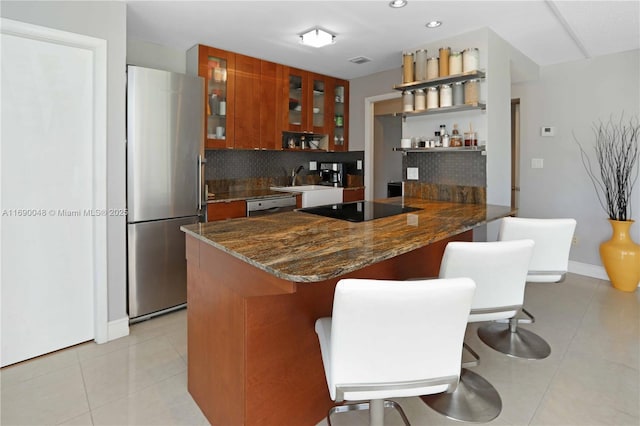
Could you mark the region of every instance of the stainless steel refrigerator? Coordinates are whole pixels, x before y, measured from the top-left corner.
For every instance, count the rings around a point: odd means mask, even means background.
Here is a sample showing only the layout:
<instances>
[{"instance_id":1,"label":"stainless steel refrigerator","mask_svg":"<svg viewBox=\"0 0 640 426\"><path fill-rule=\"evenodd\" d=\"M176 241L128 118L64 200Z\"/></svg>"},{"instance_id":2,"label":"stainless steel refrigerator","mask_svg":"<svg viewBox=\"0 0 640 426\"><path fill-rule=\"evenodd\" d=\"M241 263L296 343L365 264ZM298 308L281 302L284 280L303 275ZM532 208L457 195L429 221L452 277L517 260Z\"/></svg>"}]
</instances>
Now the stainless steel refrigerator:
<instances>
[{"instance_id":1,"label":"stainless steel refrigerator","mask_svg":"<svg viewBox=\"0 0 640 426\"><path fill-rule=\"evenodd\" d=\"M130 319L148 316L186 303L186 278L185 237L179 226L199 222L203 208L203 156L204 80L199 77L128 65L127 72L127 209L128 311Z\"/></svg>"}]
</instances>

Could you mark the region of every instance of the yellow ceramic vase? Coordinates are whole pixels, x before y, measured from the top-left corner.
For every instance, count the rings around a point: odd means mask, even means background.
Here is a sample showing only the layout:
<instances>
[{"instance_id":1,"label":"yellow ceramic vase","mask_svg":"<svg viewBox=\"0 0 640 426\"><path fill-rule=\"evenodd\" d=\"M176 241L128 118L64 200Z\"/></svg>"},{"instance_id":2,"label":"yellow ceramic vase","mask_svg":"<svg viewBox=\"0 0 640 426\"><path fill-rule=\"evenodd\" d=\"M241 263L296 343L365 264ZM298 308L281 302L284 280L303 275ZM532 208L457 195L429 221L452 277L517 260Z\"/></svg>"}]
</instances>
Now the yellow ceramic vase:
<instances>
[{"instance_id":1,"label":"yellow ceramic vase","mask_svg":"<svg viewBox=\"0 0 640 426\"><path fill-rule=\"evenodd\" d=\"M612 238L600 245L600 255L606 271L614 288L622 291L631 292L636 290L640 281L640 246L632 241L628 231L634 222L633 220L621 221L608 219L613 229Z\"/></svg>"}]
</instances>

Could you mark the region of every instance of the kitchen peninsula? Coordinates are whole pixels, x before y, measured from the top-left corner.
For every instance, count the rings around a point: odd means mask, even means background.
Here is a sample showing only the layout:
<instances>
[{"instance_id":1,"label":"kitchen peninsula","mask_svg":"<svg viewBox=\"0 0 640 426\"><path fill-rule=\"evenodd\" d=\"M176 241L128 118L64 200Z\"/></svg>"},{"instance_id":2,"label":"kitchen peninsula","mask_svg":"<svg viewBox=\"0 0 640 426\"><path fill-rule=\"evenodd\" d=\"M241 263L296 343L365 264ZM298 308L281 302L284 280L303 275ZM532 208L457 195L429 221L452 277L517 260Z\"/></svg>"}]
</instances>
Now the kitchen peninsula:
<instances>
[{"instance_id":1,"label":"kitchen peninsula","mask_svg":"<svg viewBox=\"0 0 640 426\"><path fill-rule=\"evenodd\" d=\"M323 217L298 211L253 218L246 218L185 226L188 275L188 390L212 425L314 425L324 418L333 403L329 397L314 323L317 318L331 315L334 287L339 279L348 277L387 279L403 279L420 276L436 276L444 248L449 241L471 241L474 227L514 213L511 207L431 201L399 197L382 201L420 209L413 212L357 223Z\"/></svg>"}]
</instances>

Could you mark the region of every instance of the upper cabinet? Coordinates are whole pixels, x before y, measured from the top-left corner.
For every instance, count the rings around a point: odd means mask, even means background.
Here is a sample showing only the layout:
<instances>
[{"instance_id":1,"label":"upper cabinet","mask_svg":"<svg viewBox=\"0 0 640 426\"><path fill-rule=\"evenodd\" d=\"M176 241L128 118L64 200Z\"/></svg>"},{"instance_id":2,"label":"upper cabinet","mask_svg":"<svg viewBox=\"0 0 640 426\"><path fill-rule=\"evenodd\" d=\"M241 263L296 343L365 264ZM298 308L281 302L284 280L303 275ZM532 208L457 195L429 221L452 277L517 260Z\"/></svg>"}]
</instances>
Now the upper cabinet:
<instances>
[{"instance_id":1,"label":"upper cabinet","mask_svg":"<svg viewBox=\"0 0 640 426\"><path fill-rule=\"evenodd\" d=\"M331 97L330 101L332 105L331 112L331 119L329 139L329 149L332 151L348 151L348 131L349 113L348 109L349 101L349 84L346 80L333 79L330 88Z\"/></svg>"},{"instance_id":2,"label":"upper cabinet","mask_svg":"<svg viewBox=\"0 0 640 426\"><path fill-rule=\"evenodd\" d=\"M305 132L319 134L327 134L329 130L329 114L330 104L327 92L330 78L299 69L283 66L282 71L283 90L281 98L281 104L285 112L282 123L283 130L290 132Z\"/></svg>"},{"instance_id":3,"label":"upper cabinet","mask_svg":"<svg viewBox=\"0 0 640 426\"><path fill-rule=\"evenodd\" d=\"M261 76L261 60L243 55L236 54L235 63L235 89L234 98L235 102L234 127L234 136L233 147L239 149L260 148L260 98Z\"/></svg>"},{"instance_id":4,"label":"upper cabinet","mask_svg":"<svg viewBox=\"0 0 640 426\"><path fill-rule=\"evenodd\" d=\"M191 73L195 73L205 79L205 112L206 116L204 133L205 148L222 148L233 147L234 139L234 120L235 100L234 96L235 86L235 54L230 52L205 46L199 45L188 50L187 70Z\"/></svg>"},{"instance_id":5,"label":"upper cabinet","mask_svg":"<svg viewBox=\"0 0 640 426\"><path fill-rule=\"evenodd\" d=\"M198 74L206 79L206 111L205 148L266 149L288 149L283 140L283 132L302 134L309 133L317 137L323 135L324 144L320 149L335 151L348 151L347 131L348 115L348 82L330 77L198 44L187 52L187 72Z\"/></svg>"},{"instance_id":6,"label":"upper cabinet","mask_svg":"<svg viewBox=\"0 0 640 426\"><path fill-rule=\"evenodd\" d=\"M307 133L318 135L327 135L328 141L328 150L333 151L348 151L347 131L348 115L348 99L349 93L348 82L331 77L289 67L283 66L281 79L283 83L283 88L281 96L282 120L283 130L288 132Z\"/></svg>"},{"instance_id":7,"label":"upper cabinet","mask_svg":"<svg viewBox=\"0 0 640 426\"><path fill-rule=\"evenodd\" d=\"M281 67L276 63L265 61L261 61L261 81L258 101L256 102L260 107L260 148L270 150L281 149L282 129L279 120L279 109L278 96L280 85L278 81L278 69Z\"/></svg>"},{"instance_id":8,"label":"upper cabinet","mask_svg":"<svg viewBox=\"0 0 640 426\"><path fill-rule=\"evenodd\" d=\"M282 66L280 69L280 81L282 88L279 98L281 103L283 113L281 123L280 123L284 130L292 132L299 132L308 131L309 126L307 110L309 108L308 89L308 76L307 72L290 67Z\"/></svg>"}]
</instances>

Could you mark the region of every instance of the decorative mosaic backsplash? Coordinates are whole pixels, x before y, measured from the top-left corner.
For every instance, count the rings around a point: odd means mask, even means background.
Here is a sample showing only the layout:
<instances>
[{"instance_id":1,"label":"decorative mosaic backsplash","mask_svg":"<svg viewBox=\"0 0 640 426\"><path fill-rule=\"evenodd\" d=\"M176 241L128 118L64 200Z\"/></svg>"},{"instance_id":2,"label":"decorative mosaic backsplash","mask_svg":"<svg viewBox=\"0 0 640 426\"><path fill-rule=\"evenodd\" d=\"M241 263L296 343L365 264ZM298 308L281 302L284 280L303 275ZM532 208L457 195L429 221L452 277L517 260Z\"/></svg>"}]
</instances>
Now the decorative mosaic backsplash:
<instances>
[{"instance_id":1,"label":"decorative mosaic backsplash","mask_svg":"<svg viewBox=\"0 0 640 426\"><path fill-rule=\"evenodd\" d=\"M210 191L225 192L229 190L244 190L254 188L265 188L276 185L285 185L289 182L292 170L302 165L304 169L298 174L300 183L316 183L319 178L318 171L309 171L309 161L316 161L319 169L321 162L333 162L352 163L354 168L358 159L364 161L364 151L351 151L342 153L270 151L232 150L207 150L206 157L205 179L209 185ZM365 170L349 170L350 174L362 175Z\"/></svg>"},{"instance_id":2,"label":"decorative mosaic backsplash","mask_svg":"<svg viewBox=\"0 0 640 426\"><path fill-rule=\"evenodd\" d=\"M410 153L403 157L403 169L405 179L406 177L406 167L419 167L419 177L418 182L445 185L455 185L475 187L486 187L486 156L481 155L482 151L472 152L455 152L450 151L446 152Z\"/></svg>"}]
</instances>

